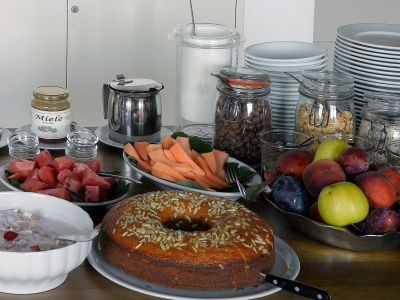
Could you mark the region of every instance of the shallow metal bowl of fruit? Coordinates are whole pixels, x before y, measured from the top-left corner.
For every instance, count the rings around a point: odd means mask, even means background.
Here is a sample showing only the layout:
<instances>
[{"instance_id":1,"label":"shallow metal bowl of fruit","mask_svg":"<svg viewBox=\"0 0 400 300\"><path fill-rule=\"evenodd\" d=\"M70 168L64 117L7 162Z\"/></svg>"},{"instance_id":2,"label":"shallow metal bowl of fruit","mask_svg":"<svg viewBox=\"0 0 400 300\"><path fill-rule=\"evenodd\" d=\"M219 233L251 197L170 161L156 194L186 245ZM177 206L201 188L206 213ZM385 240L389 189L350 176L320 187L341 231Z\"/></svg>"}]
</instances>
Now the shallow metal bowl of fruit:
<instances>
[{"instance_id":1,"label":"shallow metal bowl of fruit","mask_svg":"<svg viewBox=\"0 0 400 300\"><path fill-rule=\"evenodd\" d=\"M357 232L356 228L352 229L345 227L337 227L321 223L301 215L285 211L276 206L270 199L268 194L264 194L264 195L268 208L273 210L281 216L297 231L312 239L316 240L325 244L339 248L355 251L374 251L400 248L400 232L398 231L390 232L383 235L362 235Z\"/></svg>"}]
</instances>

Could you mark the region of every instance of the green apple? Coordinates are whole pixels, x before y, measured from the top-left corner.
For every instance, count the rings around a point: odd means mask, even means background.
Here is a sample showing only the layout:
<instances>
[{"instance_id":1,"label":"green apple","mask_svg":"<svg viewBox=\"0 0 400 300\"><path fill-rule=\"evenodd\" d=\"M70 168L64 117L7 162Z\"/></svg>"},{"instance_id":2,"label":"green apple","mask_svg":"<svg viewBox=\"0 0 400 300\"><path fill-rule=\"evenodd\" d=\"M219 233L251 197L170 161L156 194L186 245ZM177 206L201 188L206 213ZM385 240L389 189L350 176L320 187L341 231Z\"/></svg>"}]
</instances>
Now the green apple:
<instances>
[{"instance_id":1,"label":"green apple","mask_svg":"<svg viewBox=\"0 0 400 300\"><path fill-rule=\"evenodd\" d=\"M323 188L318 197L318 209L322 219L329 225L338 226L345 226L362 221L367 217L369 210L369 206L368 201L361 189L351 182L339 182Z\"/></svg>"},{"instance_id":2,"label":"green apple","mask_svg":"<svg viewBox=\"0 0 400 300\"><path fill-rule=\"evenodd\" d=\"M335 137L331 137L324 140L320 143L316 150L314 157L314 161L325 159L328 159L338 161L339 159L340 153L345 149L351 146L343 140L339 138Z\"/></svg>"}]
</instances>

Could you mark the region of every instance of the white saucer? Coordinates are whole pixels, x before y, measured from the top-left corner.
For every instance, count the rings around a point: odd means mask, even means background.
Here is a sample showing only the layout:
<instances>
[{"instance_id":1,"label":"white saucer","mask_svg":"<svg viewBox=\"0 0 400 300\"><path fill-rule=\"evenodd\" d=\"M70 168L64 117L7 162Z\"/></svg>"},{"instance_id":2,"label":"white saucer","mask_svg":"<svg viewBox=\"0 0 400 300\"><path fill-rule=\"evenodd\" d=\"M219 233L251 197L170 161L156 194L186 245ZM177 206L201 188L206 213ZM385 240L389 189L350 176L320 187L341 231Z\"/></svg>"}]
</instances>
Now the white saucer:
<instances>
[{"instance_id":1,"label":"white saucer","mask_svg":"<svg viewBox=\"0 0 400 300\"><path fill-rule=\"evenodd\" d=\"M211 290L195 290L172 288L156 284L146 281L140 279L123 272L109 263L104 256L99 241L98 236L93 242L92 249L88 256L89 263L102 275L111 281L121 286L137 292L149 295L168 299L191 300L207 299L242 300L253 299L269 295L280 291L280 288L274 286L268 283L262 283L258 285L235 289ZM291 247L278 237L274 235L275 243L275 255L276 253L275 263L270 273L275 275L294 280L297 276L300 270L300 263L297 255Z\"/></svg>"},{"instance_id":2,"label":"white saucer","mask_svg":"<svg viewBox=\"0 0 400 300\"><path fill-rule=\"evenodd\" d=\"M2 128L0 128L1 132L0 143L0 148L4 147L8 145L8 138L11 134L11 133L8 129Z\"/></svg>"},{"instance_id":3,"label":"white saucer","mask_svg":"<svg viewBox=\"0 0 400 300\"><path fill-rule=\"evenodd\" d=\"M109 138L108 133L109 133L109 129L108 125L103 125L105 126L99 127L97 128L94 133L98 138L101 142L109 146L118 148L123 149L124 145L124 144L119 143ZM161 138L167 135L171 135L172 131L165 127L161 127Z\"/></svg>"}]
</instances>

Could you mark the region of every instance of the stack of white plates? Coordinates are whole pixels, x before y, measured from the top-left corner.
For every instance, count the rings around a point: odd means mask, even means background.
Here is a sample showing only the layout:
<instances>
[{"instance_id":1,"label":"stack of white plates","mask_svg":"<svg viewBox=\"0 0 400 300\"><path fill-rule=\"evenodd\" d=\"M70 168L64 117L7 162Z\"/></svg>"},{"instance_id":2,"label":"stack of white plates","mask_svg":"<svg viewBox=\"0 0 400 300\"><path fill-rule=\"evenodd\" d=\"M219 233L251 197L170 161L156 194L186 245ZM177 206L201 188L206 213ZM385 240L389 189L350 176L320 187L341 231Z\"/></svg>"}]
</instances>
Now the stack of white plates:
<instances>
[{"instance_id":1,"label":"stack of white plates","mask_svg":"<svg viewBox=\"0 0 400 300\"><path fill-rule=\"evenodd\" d=\"M325 68L327 63L327 50L324 48L315 44L302 42L291 42L268 42L250 46L245 49L245 65L251 68L266 71L270 77L272 82L271 86L270 101L272 112L272 127L294 128L295 124L295 113L297 104L299 97L298 89L299 83L284 73L286 72L290 73L299 78L301 77L301 72L305 70L321 70Z\"/></svg>"},{"instance_id":2,"label":"stack of white plates","mask_svg":"<svg viewBox=\"0 0 400 300\"><path fill-rule=\"evenodd\" d=\"M357 123L359 123L362 108L366 101L364 99L364 93L372 92L381 93L389 93L400 94L400 25L363 23L345 25L338 28L335 46L334 69L351 75L355 81L355 96L354 100L357 119Z\"/></svg>"}]
</instances>

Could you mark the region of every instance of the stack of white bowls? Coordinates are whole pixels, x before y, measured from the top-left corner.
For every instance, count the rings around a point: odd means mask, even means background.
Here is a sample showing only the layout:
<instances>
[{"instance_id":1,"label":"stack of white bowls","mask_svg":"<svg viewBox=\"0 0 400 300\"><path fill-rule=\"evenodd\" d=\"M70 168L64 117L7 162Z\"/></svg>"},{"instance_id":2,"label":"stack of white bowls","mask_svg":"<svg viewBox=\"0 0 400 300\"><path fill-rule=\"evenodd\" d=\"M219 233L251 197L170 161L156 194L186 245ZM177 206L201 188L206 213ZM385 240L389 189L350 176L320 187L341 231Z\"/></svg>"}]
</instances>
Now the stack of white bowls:
<instances>
[{"instance_id":1,"label":"stack of white bowls","mask_svg":"<svg viewBox=\"0 0 400 300\"><path fill-rule=\"evenodd\" d=\"M364 93L374 92L379 93L389 93L400 94L400 25L368 23L362 23L360 24L351 24L342 26L337 29L337 34L335 44L334 69L352 75L355 81L355 95L354 100L357 119L358 124L360 121L360 116L363 105L367 102L364 99Z\"/></svg>"},{"instance_id":2,"label":"stack of white bowls","mask_svg":"<svg viewBox=\"0 0 400 300\"><path fill-rule=\"evenodd\" d=\"M266 71L271 79L271 85L270 102L272 110L272 127L278 128L295 128L295 113L299 95L298 91L299 83L284 73L287 72L301 79L301 72L305 70L321 70L325 68L327 63L327 49L312 43L286 41L288 42L269 42L252 45L246 48L244 62L245 66L255 69Z\"/></svg>"}]
</instances>

